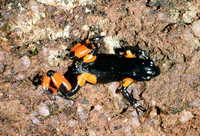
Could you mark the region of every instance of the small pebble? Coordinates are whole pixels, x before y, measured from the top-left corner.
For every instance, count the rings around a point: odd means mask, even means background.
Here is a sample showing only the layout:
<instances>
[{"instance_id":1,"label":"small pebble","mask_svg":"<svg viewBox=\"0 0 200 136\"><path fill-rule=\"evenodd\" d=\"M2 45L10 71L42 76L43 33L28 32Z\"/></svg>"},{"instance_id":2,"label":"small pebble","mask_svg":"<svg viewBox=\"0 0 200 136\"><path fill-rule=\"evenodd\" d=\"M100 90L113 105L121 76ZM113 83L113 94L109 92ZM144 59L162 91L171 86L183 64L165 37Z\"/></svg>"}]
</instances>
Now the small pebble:
<instances>
[{"instance_id":1,"label":"small pebble","mask_svg":"<svg viewBox=\"0 0 200 136\"><path fill-rule=\"evenodd\" d=\"M111 129L115 130L118 130L122 128L122 126L120 125L116 126L112 126L114 127Z\"/></svg>"},{"instance_id":2,"label":"small pebble","mask_svg":"<svg viewBox=\"0 0 200 136\"><path fill-rule=\"evenodd\" d=\"M21 61L21 63L24 69L28 69L31 63L31 61L29 57L28 56L24 56L20 59Z\"/></svg>"},{"instance_id":3,"label":"small pebble","mask_svg":"<svg viewBox=\"0 0 200 136\"><path fill-rule=\"evenodd\" d=\"M44 104L40 104L38 107L38 112L40 115L45 117L49 115L50 114L48 106Z\"/></svg>"},{"instance_id":4,"label":"small pebble","mask_svg":"<svg viewBox=\"0 0 200 136\"><path fill-rule=\"evenodd\" d=\"M25 75L21 73L18 74L14 77L18 80L22 80L25 79Z\"/></svg>"},{"instance_id":5,"label":"small pebble","mask_svg":"<svg viewBox=\"0 0 200 136\"><path fill-rule=\"evenodd\" d=\"M3 73L5 70L5 65L1 63L0 64L0 73Z\"/></svg>"},{"instance_id":6,"label":"small pebble","mask_svg":"<svg viewBox=\"0 0 200 136\"><path fill-rule=\"evenodd\" d=\"M2 51L0 51L0 62L5 61L5 53Z\"/></svg>"},{"instance_id":7,"label":"small pebble","mask_svg":"<svg viewBox=\"0 0 200 136\"><path fill-rule=\"evenodd\" d=\"M194 107L200 109L200 100L196 100L192 101L189 105L190 107Z\"/></svg>"},{"instance_id":8,"label":"small pebble","mask_svg":"<svg viewBox=\"0 0 200 136\"><path fill-rule=\"evenodd\" d=\"M158 13L157 16L157 18L158 20L167 22L168 21L168 17L167 14L162 13Z\"/></svg>"},{"instance_id":9,"label":"small pebble","mask_svg":"<svg viewBox=\"0 0 200 136\"><path fill-rule=\"evenodd\" d=\"M195 35L200 38L200 20L196 21L192 24L192 30Z\"/></svg>"},{"instance_id":10,"label":"small pebble","mask_svg":"<svg viewBox=\"0 0 200 136\"><path fill-rule=\"evenodd\" d=\"M94 109L97 111L100 111L102 108L102 106L100 105L96 105Z\"/></svg>"},{"instance_id":11,"label":"small pebble","mask_svg":"<svg viewBox=\"0 0 200 136\"><path fill-rule=\"evenodd\" d=\"M75 127L78 123L79 122L73 119L72 119L70 120L69 120L67 124L68 124L69 127Z\"/></svg>"},{"instance_id":12,"label":"small pebble","mask_svg":"<svg viewBox=\"0 0 200 136\"><path fill-rule=\"evenodd\" d=\"M31 120L33 124L40 124L40 120L35 117L32 117Z\"/></svg>"},{"instance_id":13,"label":"small pebble","mask_svg":"<svg viewBox=\"0 0 200 136\"><path fill-rule=\"evenodd\" d=\"M124 126L124 131L126 134L126 136L132 136L133 135L131 131L132 131L132 128L130 126L126 126L125 128Z\"/></svg>"},{"instance_id":14,"label":"small pebble","mask_svg":"<svg viewBox=\"0 0 200 136\"><path fill-rule=\"evenodd\" d=\"M18 72L27 70L30 66L31 65L31 61L29 57L28 56L24 56L22 57L17 61L15 66L14 67L15 71Z\"/></svg>"},{"instance_id":15,"label":"small pebble","mask_svg":"<svg viewBox=\"0 0 200 136\"><path fill-rule=\"evenodd\" d=\"M139 127L140 125L139 119L137 117L133 117L130 123L132 123L129 125L131 125L135 128Z\"/></svg>"},{"instance_id":16,"label":"small pebble","mask_svg":"<svg viewBox=\"0 0 200 136\"><path fill-rule=\"evenodd\" d=\"M88 130L89 136L96 136L96 132L94 130L90 129Z\"/></svg>"},{"instance_id":17,"label":"small pebble","mask_svg":"<svg viewBox=\"0 0 200 136\"><path fill-rule=\"evenodd\" d=\"M150 113L150 117L153 118L157 116L157 110L154 108Z\"/></svg>"},{"instance_id":18,"label":"small pebble","mask_svg":"<svg viewBox=\"0 0 200 136\"><path fill-rule=\"evenodd\" d=\"M104 41L108 48L108 52L111 54L114 54L114 48L119 48L120 47L120 43L118 38L117 37L113 37L109 36L107 37L106 38L105 36Z\"/></svg>"},{"instance_id":19,"label":"small pebble","mask_svg":"<svg viewBox=\"0 0 200 136\"><path fill-rule=\"evenodd\" d=\"M80 120L87 120L88 118L88 111L86 109L85 110L83 106L79 105L77 108L77 114Z\"/></svg>"},{"instance_id":20,"label":"small pebble","mask_svg":"<svg viewBox=\"0 0 200 136\"><path fill-rule=\"evenodd\" d=\"M184 30L182 34L184 39L187 41L192 41L190 40L194 39L194 37L191 30L189 29L185 29L187 30Z\"/></svg>"},{"instance_id":21,"label":"small pebble","mask_svg":"<svg viewBox=\"0 0 200 136\"><path fill-rule=\"evenodd\" d=\"M88 25L84 25L82 28L82 30L86 31L90 31L88 30L90 29Z\"/></svg>"},{"instance_id":22,"label":"small pebble","mask_svg":"<svg viewBox=\"0 0 200 136\"><path fill-rule=\"evenodd\" d=\"M180 115L180 119L179 120L183 123L187 122L188 121L194 117L192 113L188 111L184 110L185 111L182 111Z\"/></svg>"}]
</instances>

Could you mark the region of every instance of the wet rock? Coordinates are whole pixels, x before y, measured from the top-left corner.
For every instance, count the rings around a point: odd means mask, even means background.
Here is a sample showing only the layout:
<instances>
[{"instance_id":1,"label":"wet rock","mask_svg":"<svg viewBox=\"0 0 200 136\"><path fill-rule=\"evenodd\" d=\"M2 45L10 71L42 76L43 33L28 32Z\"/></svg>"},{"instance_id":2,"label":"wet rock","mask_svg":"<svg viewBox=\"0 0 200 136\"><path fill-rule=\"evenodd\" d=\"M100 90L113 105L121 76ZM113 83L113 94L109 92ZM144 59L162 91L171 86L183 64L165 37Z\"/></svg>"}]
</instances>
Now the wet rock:
<instances>
[{"instance_id":1,"label":"wet rock","mask_svg":"<svg viewBox=\"0 0 200 136\"><path fill-rule=\"evenodd\" d=\"M183 123L187 122L188 121L194 117L192 113L188 111L184 110L185 111L182 111L180 115L180 119L179 120Z\"/></svg>"},{"instance_id":2,"label":"wet rock","mask_svg":"<svg viewBox=\"0 0 200 136\"><path fill-rule=\"evenodd\" d=\"M200 38L200 20L196 21L192 24L192 30L195 35Z\"/></svg>"},{"instance_id":3,"label":"wet rock","mask_svg":"<svg viewBox=\"0 0 200 136\"><path fill-rule=\"evenodd\" d=\"M46 116L50 115L49 109L47 105L42 103L42 105L41 103L38 107L38 113L42 116L46 117Z\"/></svg>"}]
</instances>

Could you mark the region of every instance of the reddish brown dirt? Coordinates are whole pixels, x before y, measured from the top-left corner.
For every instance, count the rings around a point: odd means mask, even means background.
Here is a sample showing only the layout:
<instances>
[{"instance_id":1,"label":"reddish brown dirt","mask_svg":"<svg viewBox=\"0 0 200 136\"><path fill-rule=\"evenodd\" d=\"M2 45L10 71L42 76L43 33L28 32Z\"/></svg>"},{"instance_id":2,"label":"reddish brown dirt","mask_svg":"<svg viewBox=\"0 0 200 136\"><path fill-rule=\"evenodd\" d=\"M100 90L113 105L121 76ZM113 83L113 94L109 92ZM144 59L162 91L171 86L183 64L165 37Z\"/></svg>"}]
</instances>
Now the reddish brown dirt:
<instances>
[{"instance_id":1,"label":"reddish brown dirt","mask_svg":"<svg viewBox=\"0 0 200 136\"><path fill-rule=\"evenodd\" d=\"M0 135L5 136L14 136L18 135L23 136L51 135L60 136L142 136L200 136L200 36L199 32L200 26L199 20L200 16L200 3L196 0L185 1L169 0L137 0L124 1L116 0L112 1L106 0L95 1L91 0L68 0L63 3L59 0L54 2L37 0L25 1L20 0L14 1L8 1L2 0L0 3L0 94ZM138 117L134 109L127 104L115 91L119 84L115 82L113 83L92 85L88 84L80 89L79 93L73 97L74 101L64 99L60 97L45 93L40 87L35 87L30 80L38 73L43 74L50 69L63 73L67 71L67 67L71 64L71 60L65 58L66 50L74 40L87 38L89 36L104 35L111 44L101 43L101 50L107 52L112 52L111 50L121 40L127 41L132 46L137 44L144 50L148 51L151 57L160 68L161 72L160 75L150 81L137 83L131 86L136 97L142 92L143 104L148 107L148 111ZM121 114L120 112L127 107L129 108Z\"/></svg>"}]
</instances>

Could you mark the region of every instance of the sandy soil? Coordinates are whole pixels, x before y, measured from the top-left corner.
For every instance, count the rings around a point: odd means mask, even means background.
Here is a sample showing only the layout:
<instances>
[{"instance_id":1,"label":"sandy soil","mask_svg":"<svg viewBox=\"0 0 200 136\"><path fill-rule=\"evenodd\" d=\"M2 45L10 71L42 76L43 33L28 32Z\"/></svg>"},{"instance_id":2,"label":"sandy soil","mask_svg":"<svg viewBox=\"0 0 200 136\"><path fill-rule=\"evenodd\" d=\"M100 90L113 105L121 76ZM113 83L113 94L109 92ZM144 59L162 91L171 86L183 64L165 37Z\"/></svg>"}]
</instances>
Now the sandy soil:
<instances>
[{"instance_id":1,"label":"sandy soil","mask_svg":"<svg viewBox=\"0 0 200 136\"><path fill-rule=\"evenodd\" d=\"M1 0L0 3L0 135L5 136L37 136L41 135L46 136L200 136L200 23L200 2L196 0L115 0L22 0L11 1ZM42 90L41 86L35 87L31 81L37 73L43 74L50 69L63 73L67 71L67 67L71 64L71 61L65 57L66 50L74 40L79 40L99 34L106 37L101 45L101 51L109 53L113 53L113 47L119 46L121 40L127 41L132 46L138 44L144 50L148 51L151 57L161 70L161 74L150 81L146 82L139 82L131 86L136 97L141 93L144 100L140 102L149 108L147 112L138 116L136 112L119 94L115 94L115 90L119 84L115 82L107 84L87 85L81 88L78 94L71 100L67 100L60 97L49 94ZM122 113L123 109L127 109L126 111Z\"/></svg>"}]
</instances>

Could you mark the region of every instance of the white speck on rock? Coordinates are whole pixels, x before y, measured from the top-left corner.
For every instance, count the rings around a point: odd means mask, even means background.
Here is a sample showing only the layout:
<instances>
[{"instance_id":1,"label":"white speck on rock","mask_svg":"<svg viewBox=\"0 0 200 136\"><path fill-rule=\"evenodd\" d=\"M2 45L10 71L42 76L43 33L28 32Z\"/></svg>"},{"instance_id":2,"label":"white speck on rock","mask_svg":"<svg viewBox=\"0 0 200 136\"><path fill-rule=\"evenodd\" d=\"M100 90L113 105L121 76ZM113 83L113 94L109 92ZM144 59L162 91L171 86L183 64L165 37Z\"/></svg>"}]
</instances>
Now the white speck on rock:
<instances>
[{"instance_id":1,"label":"white speck on rock","mask_svg":"<svg viewBox=\"0 0 200 136\"><path fill-rule=\"evenodd\" d=\"M185 111L182 111L180 115L180 119L179 120L183 123L187 122L188 121L194 117L192 113L188 111L184 110Z\"/></svg>"},{"instance_id":2,"label":"white speck on rock","mask_svg":"<svg viewBox=\"0 0 200 136\"><path fill-rule=\"evenodd\" d=\"M85 13L87 14L92 12L92 10L88 8L85 8Z\"/></svg>"},{"instance_id":3,"label":"white speck on rock","mask_svg":"<svg viewBox=\"0 0 200 136\"><path fill-rule=\"evenodd\" d=\"M82 30L87 31L89 31L89 26L88 25L84 25L82 28Z\"/></svg>"},{"instance_id":4,"label":"white speck on rock","mask_svg":"<svg viewBox=\"0 0 200 136\"><path fill-rule=\"evenodd\" d=\"M100 111L102 108L102 106L100 105L96 105L94 109L98 111Z\"/></svg>"},{"instance_id":5,"label":"white speck on rock","mask_svg":"<svg viewBox=\"0 0 200 136\"><path fill-rule=\"evenodd\" d=\"M107 46L106 46L109 51L109 53L115 54L114 53L114 52L113 48L117 48L118 47L119 49L120 45L119 40L117 37L108 36L104 38L104 41Z\"/></svg>"},{"instance_id":6,"label":"white speck on rock","mask_svg":"<svg viewBox=\"0 0 200 136\"><path fill-rule=\"evenodd\" d=\"M79 5L84 6L91 4L93 4L95 0L80 0L79 3Z\"/></svg>"},{"instance_id":7,"label":"white speck on rock","mask_svg":"<svg viewBox=\"0 0 200 136\"><path fill-rule=\"evenodd\" d=\"M50 65L51 66L58 66L58 65L60 62L61 61L60 58L56 57L60 55L60 54L59 50L54 49L50 49L52 50L49 50L48 62Z\"/></svg>"},{"instance_id":8,"label":"white speck on rock","mask_svg":"<svg viewBox=\"0 0 200 136\"><path fill-rule=\"evenodd\" d=\"M73 119L72 119L70 120L69 120L67 124L68 124L69 127L75 127L78 123L79 122Z\"/></svg>"},{"instance_id":9,"label":"white speck on rock","mask_svg":"<svg viewBox=\"0 0 200 136\"><path fill-rule=\"evenodd\" d=\"M192 24L192 30L195 35L200 38L200 20L196 21Z\"/></svg>"},{"instance_id":10,"label":"white speck on rock","mask_svg":"<svg viewBox=\"0 0 200 136\"><path fill-rule=\"evenodd\" d=\"M70 32L70 26L68 25L63 28L65 29L60 29L58 30L50 28L47 28L48 36L49 39L54 40L55 40L59 38L68 38L70 33L69 30Z\"/></svg>"},{"instance_id":11,"label":"white speck on rock","mask_svg":"<svg viewBox=\"0 0 200 136\"><path fill-rule=\"evenodd\" d=\"M49 115L50 114L48 106L42 103L42 105L41 103L38 107L38 112L40 115L45 117Z\"/></svg>"}]
</instances>

